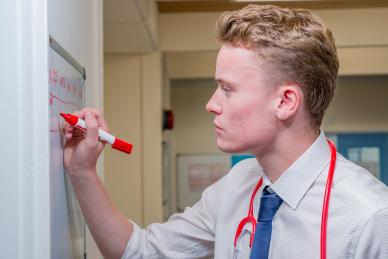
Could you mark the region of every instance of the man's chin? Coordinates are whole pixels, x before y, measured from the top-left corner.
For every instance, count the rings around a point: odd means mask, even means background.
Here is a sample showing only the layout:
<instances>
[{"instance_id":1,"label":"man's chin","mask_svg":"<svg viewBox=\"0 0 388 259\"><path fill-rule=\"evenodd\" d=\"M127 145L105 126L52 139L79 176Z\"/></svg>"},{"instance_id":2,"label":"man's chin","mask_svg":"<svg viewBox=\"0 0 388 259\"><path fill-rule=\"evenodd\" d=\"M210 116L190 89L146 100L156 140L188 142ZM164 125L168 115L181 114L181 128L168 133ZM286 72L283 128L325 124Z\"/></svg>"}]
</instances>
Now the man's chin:
<instances>
[{"instance_id":1,"label":"man's chin","mask_svg":"<svg viewBox=\"0 0 388 259\"><path fill-rule=\"evenodd\" d=\"M222 145L222 143L217 143L217 145L219 149L220 150L225 153L243 153L245 152L240 149L242 148L238 148L230 146Z\"/></svg>"}]
</instances>

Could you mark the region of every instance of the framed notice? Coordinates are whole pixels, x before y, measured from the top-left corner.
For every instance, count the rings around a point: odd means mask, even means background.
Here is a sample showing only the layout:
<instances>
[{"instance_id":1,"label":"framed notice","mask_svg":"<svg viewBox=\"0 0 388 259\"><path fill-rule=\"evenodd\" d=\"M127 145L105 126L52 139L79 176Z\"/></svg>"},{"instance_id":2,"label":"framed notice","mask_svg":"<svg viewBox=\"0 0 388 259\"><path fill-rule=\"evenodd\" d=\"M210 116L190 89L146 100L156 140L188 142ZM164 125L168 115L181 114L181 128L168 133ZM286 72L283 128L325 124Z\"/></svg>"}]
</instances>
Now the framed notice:
<instances>
[{"instance_id":1,"label":"framed notice","mask_svg":"<svg viewBox=\"0 0 388 259\"><path fill-rule=\"evenodd\" d=\"M178 186L177 190L178 210L182 212L186 206L191 206L199 200L204 189L214 183L225 175L231 169L231 156L226 154L214 154L206 155L202 154L198 155L187 155L177 154L177 182Z\"/></svg>"}]
</instances>

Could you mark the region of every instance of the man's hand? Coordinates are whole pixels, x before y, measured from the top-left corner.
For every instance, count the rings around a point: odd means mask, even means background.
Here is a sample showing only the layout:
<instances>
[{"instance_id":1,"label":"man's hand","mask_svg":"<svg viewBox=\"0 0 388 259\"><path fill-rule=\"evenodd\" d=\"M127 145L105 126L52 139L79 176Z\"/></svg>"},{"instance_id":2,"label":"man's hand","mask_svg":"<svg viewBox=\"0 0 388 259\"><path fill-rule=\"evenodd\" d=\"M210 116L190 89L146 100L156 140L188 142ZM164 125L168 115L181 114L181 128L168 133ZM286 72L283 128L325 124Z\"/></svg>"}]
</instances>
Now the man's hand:
<instances>
[{"instance_id":1,"label":"man's hand","mask_svg":"<svg viewBox=\"0 0 388 259\"><path fill-rule=\"evenodd\" d=\"M102 129L108 132L108 128L105 120L101 112L88 108L75 112L74 115L85 120L87 130L80 129L68 124L67 123L63 130L66 138L66 143L64 149L64 163L65 167L69 173L73 173L95 171L97 160L103 149L104 145L99 139L98 133L98 129Z\"/></svg>"},{"instance_id":2,"label":"man's hand","mask_svg":"<svg viewBox=\"0 0 388 259\"><path fill-rule=\"evenodd\" d=\"M102 113L89 108L73 113L78 117L85 120L87 131L72 126L68 124L64 127L64 133L66 138L66 142L64 150L64 163L69 175L80 206L89 228L104 258L121 258L125 250L128 241L133 231L133 226L115 207L111 201L101 181L96 173L96 166L97 160L105 144L99 141L98 132L98 128L109 131Z\"/></svg>"}]
</instances>

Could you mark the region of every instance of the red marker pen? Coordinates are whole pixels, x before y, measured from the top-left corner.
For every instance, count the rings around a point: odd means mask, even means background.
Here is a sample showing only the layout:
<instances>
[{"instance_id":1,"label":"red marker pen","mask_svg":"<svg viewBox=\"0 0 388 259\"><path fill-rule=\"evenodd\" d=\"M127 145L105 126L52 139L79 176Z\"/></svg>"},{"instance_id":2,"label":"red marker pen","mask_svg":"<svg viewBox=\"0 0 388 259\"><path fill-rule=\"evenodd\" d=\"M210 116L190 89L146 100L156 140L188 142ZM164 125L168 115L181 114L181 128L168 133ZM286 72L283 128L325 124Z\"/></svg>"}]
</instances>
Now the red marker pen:
<instances>
[{"instance_id":1,"label":"red marker pen","mask_svg":"<svg viewBox=\"0 0 388 259\"><path fill-rule=\"evenodd\" d=\"M119 150L128 154L130 154L132 150L132 144L118 138L117 138L103 130L99 129L98 131L99 135L99 139L105 141L110 144L113 148ZM60 113L60 114L65 120L67 122L72 125L86 130L86 125L85 121L81 119L74 115L70 114Z\"/></svg>"}]
</instances>

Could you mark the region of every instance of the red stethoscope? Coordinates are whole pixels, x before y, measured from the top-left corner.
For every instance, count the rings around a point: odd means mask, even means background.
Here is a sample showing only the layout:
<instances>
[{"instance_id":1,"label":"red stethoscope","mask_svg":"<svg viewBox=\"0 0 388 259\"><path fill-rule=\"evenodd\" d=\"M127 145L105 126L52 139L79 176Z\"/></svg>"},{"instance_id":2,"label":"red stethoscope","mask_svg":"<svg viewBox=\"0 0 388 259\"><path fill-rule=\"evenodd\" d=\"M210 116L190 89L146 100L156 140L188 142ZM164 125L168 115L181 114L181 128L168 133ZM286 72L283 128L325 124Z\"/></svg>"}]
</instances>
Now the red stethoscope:
<instances>
[{"instance_id":1,"label":"red stethoscope","mask_svg":"<svg viewBox=\"0 0 388 259\"><path fill-rule=\"evenodd\" d=\"M329 171L326 184L324 197L323 201L323 205L321 221L320 250L320 259L326 259L326 250L327 228L328 210L331 190L332 182L336 161L336 148L333 142L327 139L330 149L331 153L331 157ZM246 224L251 224L252 228L252 233L250 233L250 247L252 247L257 222L253 214L253 202L258 189L262 186L263 178L261 177L255 187L250 199L249 209L247 217L243 218L239 224L235 235L234 242L234 246L236 249L236 244L239 237L243 229Z\"/></svg>"}]
</instances>

